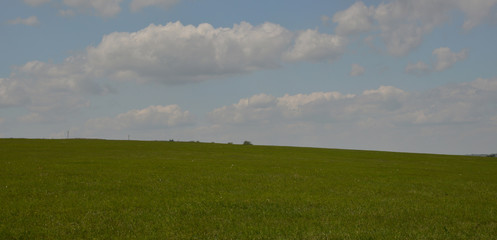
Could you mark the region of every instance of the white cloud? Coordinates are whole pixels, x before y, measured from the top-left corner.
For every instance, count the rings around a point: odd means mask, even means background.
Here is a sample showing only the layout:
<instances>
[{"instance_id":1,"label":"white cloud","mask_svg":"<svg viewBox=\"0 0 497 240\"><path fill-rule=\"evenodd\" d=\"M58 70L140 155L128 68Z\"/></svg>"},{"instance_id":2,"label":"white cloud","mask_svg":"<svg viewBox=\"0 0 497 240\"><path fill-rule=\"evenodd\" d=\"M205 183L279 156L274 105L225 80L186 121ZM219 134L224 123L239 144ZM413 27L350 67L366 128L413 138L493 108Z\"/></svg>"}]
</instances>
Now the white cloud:
<instances>
[{"instance_id":1,"label":"white cloud","mask_svg":"<svg viewBox=\"0 0 497 240\"><path fill-rule=\"evenodd\" d=\"M88 10L96 12L98 16L107 17L112 17L118 14L121 10L120 4L123 0L62 0L63 4L67 6L83 12Z\"/></svg>"},{"instance_id":2,"label":"white cloud","mask_svg":"<svg viewBox=\"0 0 497 240\"><path fill-rule=\"evenodd\" d=\"M432 72L433 70L431 66L421 61L416 62L418 63L408 63L408 64L405 69L405 72L409 74L412 74L420 76L428 74Z\"/></svg>"},{"instance_id":3,"label":"white cloud","mask_svg":"<svg viewBox=\"0 0 497 240\"><path fill-rule=\"evenodd\" d=\"M324 122L335 122L340 121L347 124L352 128L359 123L365 120L392 125L419 124L443 124L462 123L474 121L490 121L497 111L497 106L492 102L497 102L497 79L478 79L472 82L445 86L424 93L409 92L390 86L382 86L378 89L366 90L359 95L347 94L336 92L317 92L309 94L286 95L282 97L276 97L264 94L256 95L245 99L241 99L238 103L216 109L209 114L211 121L221 124L238 124L256 122L260 124L285 123L300 121L319 123Z\"/></svg>"},{"instance_id":4,"label":"white cloud","mask_svg":"<svg viewBox=\"0 0 497 240\"><path fill-rule=\"evenodd\" d=\"M436 61L434 65L434 69L437 71L441 71L445 70L449 68L454 64L459 61L466 59L468 55L468 50L464 49L457 53L452 52L449 48L445 47L441 48L439 48L434 50L432 54L436 56Z\"/></svg>"},{"instance_id":5,"label":"white cloud","mask_svg":"<svg viewBox=\"0 0 497 240\"><path fill-rule=\"evenodd\" d=\"M347 35L370 31L373 27L373 21L374 7L368 7L362 2L360 1L355 3L350 7L344 11L338 12L333 16L332 21L338 24L335 31L339 34Z\"/></svg>"},{"instance_id":6,"label":"white cloud","mask_svg":"<svg viewBox=\"0 0 497 240\"><path fill-rule=\"evenodd\" d=\"M190 125L194 123L194 116L187 111L183 111L178 105L172 105L164 106L158 105L156 106L150 106L146 108L133 110L118 115L113 117L91 119L86 122L85 127L88 130L94 130L98 131L103 130L113 130L118 131L130 129L157 129L174 127L186 125Z\"/></svg>"},{"instance_id":7,"label":"white cloud","mask_svg":"<svg viewBox=\"0 0 497 240\"><path fill-rule=\"evenodd\" d=\"M235 104L215 109L208 115L212 123L211 130L207 133L228 141L248 139L261 144L273 144L336 147L406 151L420 151L444 153L463 153L476 152L489 147L488 139L496 139L495 117L497 112L497 78L492 79L478 79L471 82L444 86L425 92L409 92L390 86L383 86L377 89L366 90L356 95L333 92L319 92L308 94L287 95L280 97L262 94L243 99ZM479 133L483 137L476 139Z\"/></svg>"},{"instance_id":8,"label":"white cloud","mask_svg":"<svg viewBox=\"0 0 497 240\"><path fill-rule=\"evenodd\" d=\"M257 26L244 22L235 25L231 28L215 28L209 24L201 24L197 27L176 22L165 25L151 25L137 32L127 33L114 33L104 36L100 44L88 47L85 53L69 57L59 64L49 62L31 61L20 67L14 67L9 77L0 79L0 107L14 106L27 108L30 112L39 114L44 117L56 111L65 111L84 108L90 105L89 96L109 93L111 89L100 82L108 79L127 80L142 82L158 82L168 84L183 84L247 73L262 69L278 68L284 61L330 61L340 56L343 42L339 38L312 30L294 33L276 24L267 23Z\"/></svg>"},{"instance_id":9,"label":"white cloud","mask_svg":"<svg viewBox=\"0 0 497 240\"><path fill-rule=\"evenodd\" d=\"M346 44L346 39L339 36L320 33L316 30L309 29L300 33L299 33L295 40L295 44L285 57L286 60L291 61L332 61L337 59L344 53Z\"/></svg>"},{"instance_id":10,"label":"white cloud","mask_svg":"<svg viewBox=\"0 0 497 240\"><path fill-rule=\"evenodd\" d=\"M46 3L48 3L52 0L23 0L25 3L33 7L39 6Z\"/></svg>"},{"instance_id":11,"label":"white cloud","mask_svg":"<svg viewBox=\"0 0 497 240\"><path fill-rule=\"evenodd\" d=\"M410 63L405 67L405 72L409 74L422 75L428 74L434 71L443 71L453 66L456 62L461 61L467 58L469 54L469 52L466 48L457 53L452 52L451 48L443 47L433 50L432 54L435 58L435 60L431 66L421 61L414 64Z\"/></svg>"},{"instance_id":12,"label":"white cloud","mask_svg":"<svg viewBox=\"0 0 497 240\"><path fill-rule=\"evenodd\" d=\"M476 1L456 0L442 0L438 1L424 0L393 0L380 3L378 6L372 6L368 7L362 2L356 2L347 9L337 13L333 16L333 20L337 25L336 29L337 33L345 35L360 33L372 33L376 35L375 29L379 31L379 35L383 39L384 45L389 54L395 56L402 56L407 54L422 43L424 35L430 33L437 27L450 20L455 11L460 11L464 13L465 17L465 21L463 25L463 29L468 30L478 25L495 13L495 7L497 4L497 0L480 0Z\"/></svg>"},{"instance_id":13,"label":"white cloud","mask_svg":"<svg viewBox=\"0 0 497 240\"><path fill-rule=\"evenodd\" d=\"M166 9L170 8L171 6L179 2L179 0L132 0L132 1L130 4L130 9L133 11L137 11L143 8L153 6L157 6Z\"/></svg>"},{"instance_id":14,"label":"white cloud","mask_svg":"<svg viewBox=\"0 0 497 240\"><path fill-rule=\"evenodd\" d=\"M11 20L8 21L8 24L15 25L22 24L20 25L35 26L41 24L36 16L30 16L32 17L24 18L19 18L19 17L15 19Z\"/></svg>"},{"instance_id":15,"label":"white cloud","mask_svg":"<svg viewBox=\"0 0 497 240\"><path fill-rule=\"evenodd\" d=\"M137 32L131 33L113 33L105 36L99 46L88 48L88 56L90 64L105 74L117 79L135 79L141 81L152 81L170 83L194 82L262 69L278 67L282 54L287 48L291 41L291 32L276 24L268 23L258 26L254 26L244 22L231 28L215 28L209 24L201 24L197 27L190 25L185 26L178 22L165 25L151 25Z\"/></svg>"},{"instance_id":16,"label":"white cloud","mask_svg":"<svg viewBox=\"0 0 497 240\"><path fill-rule=\"evenodd\" d=\"M265 69L278 68L283 60L292 61L330 61L339 57L343 51L345 44L343 38L319 33L314 30L308 30L295 34L277 24L267 23L257 26L244 22L235 25L231 28L215 28L208 23L201 24L197 27L190 25L184 25L178 22L163 25L151 25L137 32L129 33L123 32L106 35L98 46L87 48L89 65L94 67L99 74L116 79L130 79L144 82L151 81L172 84L195 82Z\"/></svg>"},{"instance_id":17,"label":"white cloud","mask_svg":"<svg viewBox=\"0 0 497 240\"><path fill-rule=\"evenodd\" d=\"M365 72L365 68L358 64L352 64L350 73L348 74L351 76L360 76L364 74Z\"/></svg>"},{"instance_id":18,"label":"white cloud","mask_svg":"<svg viewBox=\"0 0 497 240\"><path fill-rule=\"evenodd\" d=\"M472 1L460 0L456 0L455 3L461 11L465 14L466 18L462 27L466 30L469 30L480 24L484 21L492 16L492 14L495 14L495 5L497 5L497 0L480 0Z\"/></svg>"},{"instance_id":19,"label":"white cloud","mask_svg":"<svg viewBox=\"0 0 497 240\"><path fill-rule=\"evenodd\" d=\"M21 106L26 107L31 111L42 114L49 114L54 111L73 111L80 108L88 106L89 102L85 96L90 95L99 95L104 94L110 91L108 87L103 87L91 79L92 75L85 64L84 59L71 57L66 59L62 64L58 64L46 63L38 61L31 61L20 67L15 67L13 72L8 78L0 79L0 107L13 106Z\"/></svg>"},{"instance_id":20,"label":"white cloud","mask_svg":"<svg viewBox=\"0 0 497 240\"><path fill-rule=\"evenodd\" d=\"M381 32L380 34L390 55L399 56L405 55L420 45L424 35L431 32L436 27L448 20L451 7L443 1L410 1L394 1L380 4L375 10L374 18L378 23L379 28Z\"/></svg>"}]
</instances>

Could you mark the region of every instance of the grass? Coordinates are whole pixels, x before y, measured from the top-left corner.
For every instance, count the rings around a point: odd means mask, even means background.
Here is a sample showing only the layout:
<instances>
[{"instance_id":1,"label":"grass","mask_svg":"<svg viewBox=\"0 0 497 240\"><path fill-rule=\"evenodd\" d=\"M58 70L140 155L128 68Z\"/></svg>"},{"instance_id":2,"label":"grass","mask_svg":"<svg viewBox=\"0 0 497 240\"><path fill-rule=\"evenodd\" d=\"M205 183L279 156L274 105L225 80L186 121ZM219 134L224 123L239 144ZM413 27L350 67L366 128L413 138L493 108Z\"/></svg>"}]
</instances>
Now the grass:
<instances>
[{"instance_id":1,"label":"grass","mask_svg":"<svg viewBox=\"0 0 497 240\"><path fill-rule=\"evenodd\" d=\"M202 143L87 140L46 140L0 139L0 239L497 239L497 161L493 158L363 151Z\"/></svg>"}]
</instances>

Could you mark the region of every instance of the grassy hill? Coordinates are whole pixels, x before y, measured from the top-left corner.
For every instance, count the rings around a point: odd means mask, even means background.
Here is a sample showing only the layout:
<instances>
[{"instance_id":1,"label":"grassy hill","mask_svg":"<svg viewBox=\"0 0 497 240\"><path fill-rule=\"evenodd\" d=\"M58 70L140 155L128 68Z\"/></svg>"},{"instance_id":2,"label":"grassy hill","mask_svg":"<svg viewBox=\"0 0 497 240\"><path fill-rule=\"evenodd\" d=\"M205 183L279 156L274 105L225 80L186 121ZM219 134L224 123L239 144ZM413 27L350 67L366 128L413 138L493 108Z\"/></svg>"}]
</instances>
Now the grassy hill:
<instances>
[{"instance_id":1,"label":"grassy hill","mask_svg":"<svg viewBox=\"0 0 497 240\"><path fill-rule=\"evenodd\" d=\"M46 140L0 139L0 239L233 239L497 239L497 161L493 158L326 149L199 143L90 140Z\"/></svg>"}]
</instances>

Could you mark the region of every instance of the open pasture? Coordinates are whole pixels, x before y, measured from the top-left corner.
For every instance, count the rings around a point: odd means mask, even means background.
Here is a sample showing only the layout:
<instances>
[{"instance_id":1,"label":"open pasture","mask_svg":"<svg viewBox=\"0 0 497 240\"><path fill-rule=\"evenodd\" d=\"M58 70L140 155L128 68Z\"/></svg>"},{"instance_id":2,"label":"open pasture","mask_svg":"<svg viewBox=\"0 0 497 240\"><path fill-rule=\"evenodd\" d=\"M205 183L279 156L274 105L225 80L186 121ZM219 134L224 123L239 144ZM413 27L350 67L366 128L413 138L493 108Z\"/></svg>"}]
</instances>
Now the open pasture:
<instances>
[{"instance_id":1,"label":"open pasture","mask_svg":"<svg viewBox=\"0 0 497 240\"><path fill-rule=\"evenodd\" d=\"M0 139L0 239L497 239L497 162L495 158L327 149L184 142L92 140L78 139L49 140Z\"/></svg>"}]
</instances>

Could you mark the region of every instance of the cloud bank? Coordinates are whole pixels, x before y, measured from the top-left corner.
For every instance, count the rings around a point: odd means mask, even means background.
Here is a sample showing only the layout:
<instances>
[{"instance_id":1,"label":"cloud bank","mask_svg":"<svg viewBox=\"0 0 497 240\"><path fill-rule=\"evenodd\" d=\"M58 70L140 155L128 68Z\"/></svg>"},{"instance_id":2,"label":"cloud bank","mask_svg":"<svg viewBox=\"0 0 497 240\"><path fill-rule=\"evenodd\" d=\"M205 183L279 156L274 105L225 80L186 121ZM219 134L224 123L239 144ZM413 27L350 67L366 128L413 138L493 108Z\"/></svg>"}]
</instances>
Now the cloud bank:
<instances>
[{"instance_id":1,"label":"cloud bank","mask_svg":"<svg viewBox=\"0 0 497 240\"><path fill-rule=\"evenodd\" d=\"M359 94L345 94L338 92L316 92L308 94L286 95L279 97L263 94L255 95L249 98L241 99L238 103L216 109L209 114L210 118L213 122L221 124L238 124L251 122L264 123L278 123L293 121L327 122L327 123L355 121L359 126L362 121L374 121L378 124L409 124L413 125L428 124L446 124L467 123L481 121L491 121L497 111L497 106L492 103L497 102L497 79L478 79L474 81L441 87L425 92L407 92L392 86L382 86L377 89L366 90Z\"/></svg>"},{"instance_id":2,"label":"cloud bank","mask_svg":"<svg viewBox=\"0 0 497 240\"><path fill-rule=\"evenodd\" d=\"M404 56L419 46L422 42L424 35L431 33L437 27L451 19L454 11L458 11L463 13L465 17L462 28L467 31L487 20L491 18L494 13L494 8L497 4L497 0L480 0L476 1L456 0L424 1L414 0L394 0L383 2L376 6L367 6L361 1L357 2L347 9L336 13L332 16L332 21L337 24L336 31L339 35L370 34L373 36L379 35L383 42L388 53L393 56Z\"/></svg>"},{"instance_id":3,"label":"cloud bank","mask_svg":"<svg viewBox=\"0 0 497 240\"><path fill-rule=\"evenodd\" d=\"M497 105L497 79L480 79L468 82L443 86L422 92L407 91L391 86L381 86L375 89L365 90L358 94L347 94L333 91L277 96L266 94L258 94L242 99L235 103L214 109L203 118L194 117L189 111L181 109L178 105L154 106L133 110L113 116L87 120L84 126L73 126L74 134L82 137L125 138L129 132L143 139L166 139L197 140L223 142L240 142L250 140L257 144L268 144L327 147L369 149L419 152L421 148L425 152L466 154L462 150L477 152L488 148L488 143L497 133Z\"/></svg>"},{"instance_id":4,"label":"cloud bank","mask_svg":"<svg viewBox=\"0 0 497 240\"><path fill-rule=\"evenodd\" d=\"M243 22L230 28L216 28L206 23L195 26L176 22L163 25L151 25L137 32L116 32L104 36L98 45L88 47L85 53L69 57L60 64L32 61L14 69L10 76L0 80L0 106L26 106L41 112L43 108L75 108L88 103L84 96L109 93L109 88L100 83L99 79L106 79L135 81L143 83L152 82L166 84L184 84L222 78L233 75L250 73L257 70L278 68L283 62L308 61L332 61L340 57L345 50L346 42L341 37L320 33L315 30L293 32L273 23L266 23L256 26ZM48 96L59 96L57 102Z\"/></svg>"},{"instance_id":5,"label":"cloud bank","mask_svg":"<svg viewBox=\"0 0 497 240\"><path fill-rule=\"evenodd\" d=\"M443 86L424 92L408 92L392 86L382 86L376 89L366 90L359 94L345 94L338 92L316 92L308 94L287 95L280 97L264 94L255 95L249 98L242 99L237 103L215 109L209 115L212 130L209 134L218 135L222 140L233 141L233 135L240 135L260 143L290 145L355 148L364 149L377 149L403 151L414 151L420 146L430 152L458 152L455 146L467 146L467 149L479 149L477 145L488 146L485 142L497 133L497 105L497 79L478 79L471 82ZM235 137L236 141L244 140Z\"/></svg>"}]
</instances>

